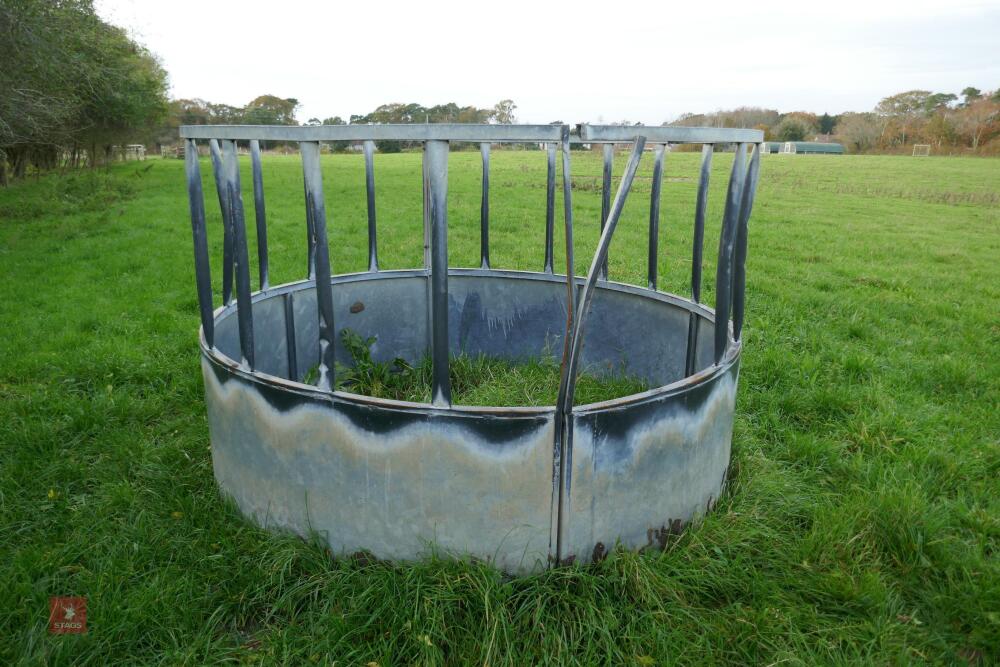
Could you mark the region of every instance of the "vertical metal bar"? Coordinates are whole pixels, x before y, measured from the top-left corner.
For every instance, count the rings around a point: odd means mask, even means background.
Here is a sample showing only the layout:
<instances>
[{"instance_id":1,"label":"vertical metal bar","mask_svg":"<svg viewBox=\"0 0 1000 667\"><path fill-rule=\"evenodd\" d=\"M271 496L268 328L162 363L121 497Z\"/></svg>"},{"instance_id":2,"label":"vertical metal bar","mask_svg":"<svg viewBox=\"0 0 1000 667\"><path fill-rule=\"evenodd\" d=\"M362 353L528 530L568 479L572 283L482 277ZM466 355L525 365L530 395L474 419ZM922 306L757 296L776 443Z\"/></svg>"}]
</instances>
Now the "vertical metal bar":
<instances>
[{"instance_id":1,"label":"vertical metal bar","mask_svg":"<svg viewBox=\"0 0 1000 667\"><path fill-rule=\"evenodd\" d=\"M222 140L222 147L225 182L233 239L233 254L237 300L237 315L242 363L251 370L255 369L254 352L253 319L248 246L240 182L239 166L236 142L231 140Z\"/></svg>"},{"instance_id":2,"label":"vertical metal bar","mask_svg":"<svg viewBox=\"0 0 1000 667\"><path fill-rule=\"evenodd\" d=\"M307 209L311 214L313 231L312 244L314 248L315 266L315 285L319 323L319 378L317 384L321 389L332 390L335 386L334 352L335 348L335 330L328 243L327 239L325 206L323 194L318 142L300 142L300 149L302 157Z\"/></svg>"},{"instance_id":3,"label":"vertical metal bar","mask_svg":"<svg viewBox=\"0 0 1000 667\"><path fill-rule=\"evenodd\" d=\"M602 234L606 225L611 206L611 194L614 144L607 143L603 145L603 169L602 192L602 205L600 227ZM598 276L600 280L607 280L608 276L608 267L607 258L601 266Z\"/></svg>"},{"instance_id":4,"label":"vertical metal bar","mask_svg":"<svg viewBox=\"0 0 1000 667\"><path fill-rule=\"evenodd\" d=\"M635 140L633 150L608 215L607 224L602 233L577 305L571 341L564 354L561 377L556 409L557 425L562 427L562 435L556 435L562 443L560 458L561 472L559 482L559 528L556 552L557 561L562 559L562 527L568 519L568 486L572 455L572 414L576 383L576 376L583 343L583 324L590 307L601 266L606 261L608 250L641 159L646 137L639 136Z\"/></svg>"},{"instance_id":5,"label":"vertical metal bar","mask_svg":"<svg viewBox=\"0 0 1000 667\"><path fill-rule=\"evenodd\" d=\"M704 234L711 166L714 145L706 144L702 148L702 156L696 204L692 256L692 275L691 282L692 298L697 304L701 299L702 267L703 259Z\"/></svg>"},{"instance_id":6,"label":"vertical metal bar","mask_svg":"<svg viewBox=\"0 0 1000 667\"><path fill-rule=\"evenodd\" d=\"M307 246L307 275L308 279L315 279L316 274L315 257L315 232L312 209L308 204L308 186L304 185L304 200L306 203L306 224Z\"/></svg>"},{"instance_id":7,"label":"vertical metal bar","mask_svg":"<svg viewBox=\"0 0 1000 667\"><path fill-rule=\"evenodd\" d=\"M185 142L185 163L193 239L195 271L201 323L206 342L210 348L214 347L214 331L213 302L210 272L210 265L206 229L204 202L197 145L194 139L190 139Z\"/></svg>"},{"instance_id":8,"label":"vertical metal bar","mask_svg":"<svg viewBox=\"0 0 1000 667\"><path fill-rule=\"evenodd\" d=\"M294 316L294 295L291 291L283 295L285 330L288 379L294 381L298 381L297 345L296 347L296 332Z\"/></svg>"},{"instance_id":9,"label":"vertical metal bar","mask_svg":"<svg viewBox=\"0 0 1000 667\"><path fill-rule=\"evenodd\" d=\"M688 317L688 327L687 350L684 360L684 376L693 375L698 361L698 333L701 328L701 319L693 310Z\"/></svg>"},{"instance_id":10,"label":"vertical metal bar","mask_svg":"<svg viewBox=\"0 0 1000 667\"><path fill-rule=\"evenodd\" d=\"M223 183L222 164L222 156L218 140L214 139L209 139L209 152L213 168L213 173L219 201L220 209L223 213L224 218L226 216L227 202Z\"/></svg>"},{"instance_id":11,"label":"vertical metal bar","mask_svg":"<svg viewBox=\"0 0 1000 667\"><path fill-rule=\"evenodd\" d=\"M687 337L685 364L685 376L690 376L695 372L697 361L697 341L700 329L700 316L692 311L689 315L689 323Z\"/></svg>"},{"instance_id":12,"label":"vertical metal bar","mask_svg":"<svg viewBox=\"0 0 1000 667\"><path fill-rule=\"evenodd\" d=\"M374 159L375 141L366 139L363 144L366 174L367 209L368 217L368 244L369 262L368 271L373 272L378 271L376 217L374 169Z\"/></svg>"},{"instance_id":13,"label":"vertical metal bar","mask_svg":"<svg viewBox=\"0 0 1000 667\"><path fill-rule=\"evenodd\" d=\"M728 189L719 247L716 280L715 335L714 360L716 364L720 363L725 353L729 338L729 317L732 305L733 255L742 197L746 175L746 143L738 143L734 159Z\"/></svg>"},{"instance_id":14,"label":"vertical metal bar","mask_svg":"<svg viewBox=\"0 0 1000 667\"><path fill-rule=\"evenodd\" d=\"M224 305L228 305L232 302L233 292L233 244L231 220L231 214L229 208L229 201L224 182L224 173L223 160L218 140L212 138L209 144L214 176L223 224L223 286L222 295Z\"/></svg>"},{"instance_id":15,"label":"vertical metal bar","mask_svg":"<svg viewBox=\"0 0 1000 667\"><path fill-rule=\"evenodd\" d=\"M550 536L550 549L559 563L567 512L563 509L568 490L569 472L571 468L572 435L571 400L569 413L564 408L565 398L568 387L569 360L576 313L576 287L574 265L573 223L572 202L572 187L570 164L570 133L568 125L563 125L561 139L563 182L564 225L566 252L566 308L567 314L560 374L559 394L556 405L553 463L553 521Z\"/></svg>"},{"instance_id":16,"label":"vertical metal bar","mask_svg":"<svg viewBox=\"0 0 1000 667\"><path fill-rule=\"evenodd\" d=\"M701 297L702 270L705 220L707 207L708 191L713 151L713 145L705 144L702 148L702 157L696 202L692 254L691 292L693 301L699 304ZM700 324L700 316L692 311L689 316L689 322L686 352L686 377L695 372Z\"/></svg>"},{"instance_id":17,"label":"vertical metal bar","mask_svg":"<svg viewBox=\"0 0 1000 667\"><path fill-rule=\"evenodd\" d=\"M260 289L265 291L269 286L269 276L267 236L266 213L263 186L260 146L258 140L251 140L249 143L251 156L257 242Z\"/></svg>"},{"instance_id":18,"label":"vertical metal bar","mask_svg":"<svg viewBox=\"0 0 1000 667\"><path fill-rule=\"evenodd\" d=\"M630 190L641 158L645 143L645 137L639 135L635 140L633 150L609 213L606 226L601 236L581 295L578 302L576 322L573 333L569 357L565 362L568 366L566 391L561 393L565 402L563 406L567 412L571 412L573 395L575 388L575 374L583 339L583 322L589 310L600 268L606 258L611 239L619 221L625 202Z\"/></svg>"},{"instance_id":19,"label":"vertical metal bar","mask_svg":"<svg viewBox=\"0 0 1000 667\"><path fill-rule=\"evenodd\" d=\"M546 210L545 247L544 272L553 274L554 215L555 195L556 187L555 183L556 163L556 143L548 143L547 148L547 177Z\"/></svg>"},{"instance_id":20,"label":"vertical metal bar","mask_svg":"<svg viewBox=\"0 0 1000 667\"><path fill-rule=\"evenodd\" d=\"M449 142L445 141L431 140L426 142L424 155L425 173L431 225L431 268L430 272L431 294L431 311L432 403L437 406L449 406L451 401L449 366L448 295L447 202Z\"/></svg>"},{"instance_id":21,"label":"vertical metal bar","mask_svg":"<svg viewBox=\"0 0 1000 667\"><path fill-rule=\"evenodd\" d=\"M757 184L759 179L760 145L755 145L750 159L746 183L743 190L740 209L738 229L734 254L733 295L734 340L740 341L745 313L746 264L748 237L748 224L754 201Z\"/></svg>"},{"instance_id":22,"label":"vertical metal bar","mask_svg":"<svg viewBox=\"0 0 1000 667\"><path fill-rule=\"evenodd\" d=\"M567 338L571 330L575 310L574 257L572 191L570 156L570 130L568 125L564 125L562 129L561 148L562 152L563 184L564 225L566 253L567 299L568 320L567 325Z\"/></svg>"},{"instance_id":23,"label":"vertical metal bar","mask_svg":"<svg viewBox=\"0 0 1000 667\"><path fill-rule=\"evenodd\" d=\"M490 269L489 242L489 188L490 166L490 152L491 144L483 141L480 145L483 171L482 182L481 207L481 227L480 231L481 239L481 269Z\"/></svg>"},{"instance_id":24,"label":"vertical metal bar","mask_svg":"<svg viewBox=\"0 0 1000 667\"><path fill-rule=\"evenodd\" d=\"M433 322L434 315L433 311L432 284L430 279L431 265L431 228L430 205L428 178L428 162L426 156L426 141L424 147L424 154L422 158L422 174L423 240L423 265L427 278L425 285L426 291L425 301L426 307L426 349L429 355L432 348Z\"/></svg>"},{"instance_id":25,"label":"vertical metal bar","mask_svg":"<svg viewBox=\"0 0 1000 667\"><path fill-rule=\"evenodd\" d=\"M648 262L647 287L656 291L658 279L658 254L659 232L661 189L664 158L666 146L662 144L655 147L650 203Z\"/></svg>"},{"instance_id":26,"label":"vertical metal bar","mask_svg":"<svg viewBox=\"0 0 1000 667\"><path fill-rule=\"evenodd\" d=\"M424 247L424 269L429 271L431 267L431 219L430 212L431 208L428 181L428 163L426 157L426 143L425 146L425 153L422 165L423 175L422 173L423 184L422 188L423 198Z\"/></svg>"}]
</instances>

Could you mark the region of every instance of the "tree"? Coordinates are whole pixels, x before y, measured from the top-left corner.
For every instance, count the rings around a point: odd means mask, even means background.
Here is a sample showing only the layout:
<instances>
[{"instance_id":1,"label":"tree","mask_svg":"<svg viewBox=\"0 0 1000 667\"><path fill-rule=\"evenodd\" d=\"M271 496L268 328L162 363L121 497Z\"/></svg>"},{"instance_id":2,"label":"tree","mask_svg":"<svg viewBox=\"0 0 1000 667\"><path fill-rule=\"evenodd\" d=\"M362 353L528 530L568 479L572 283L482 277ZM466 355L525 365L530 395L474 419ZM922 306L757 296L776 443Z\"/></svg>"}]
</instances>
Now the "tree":
<instances>
[{"instance_id":1,"label":"tree","mask_svg":"<svg viewBox=\"0 0 1000 667\"><path fill-rule=\"evenodd\" d=\"M211 104L200 99L179 99L177 100L171 100L168 106L170 117L177 120L179 125L204 125L213 123L213 110Z\"/></svg>"},{"instance_id":2,"label":"tree","mask_svg":"<svg viewBox=\"0 0 1000 667\"><path fill-rule=\"evenodd\" d=\"M726 111L718 112L722 120L722 125L726 127L745 128L750 128L760 125L772 126L777 124L781 118L776 110L757 107L739 107L730 111Z\"/></svg>"},{"instance_id":3,"label":"tree","mask_svg":"<svg viewBox=\"0 0 1000 667\"><path fill-rule=\"evenodd\" d=\"M244 124L247 115L245 107L236 107L225 104L214 103L209 105L210 120L209 124Z\"/></svg>"},{"instance_id":4,"label":"tree","mask_svg":"<svg viewBox=\"0 0 1000 667\"><path fill-rule=\"evenodd\" d=\"M82 138L95 152L98 145L103 146L106 157L110 157L112 144L121 144L137 139L159 123L166 115L168 107L165 94L167 75L156 59L146 50L129 39L124 31L101 22L99 31L90 47L93 51L92 57L103 67L102 75L91 82L89 92L84 97L81 113L83 127Z\"/></svg>"},{"instance_id":5,"label":"tree","mask_svg":"<svg viewBox=\"0 0 1000 667\"><path fill-rule=\"evenodd\" d=\"M982 91L974 87L970 86L962 90L961 93L963 100L962 106L968 106L972 102L981 98L982 96Z\"/></svg>"},{"instance_id":6,"label":"tree","mask_svg":"<svg viewBox=\"0 0 1000 667\"><path fill-rule=\"evenodd\" d=\"M818 124L819 133L828 135L833 133L836 122L836 118L825 112L819 117Z\"/></svg>"},{"instance_id":7,"label":"tree","mask_svg":"<svg viewBox=\"0 0 1000 667\"><path fill-rule=\"evenodd\" d=\"M908 136L926 112L928 105L928 101L932 94L929 90L911 90L884 98L879 102L875 112L891 121L886 124L886 130L893 130L891 137L885 137L891 141L897 136L901 136L901 143L905 145Z\"/></svg>"},{"instance_id":8,"label":"tree","mask_svg":"<svg viewBox=\"0 0 1000 667\"><path fill-rule=\"evenodd\" d=\"M987 134L991 134L999 128L995 127L1000 124L1000 104L989 99L981 98L975 100L966 107L958 112L956 116L959 131L967 138L973 150L977 150L981 142Z\"/></svg>"},{"instance_id":9,"label":"tree","mask_svg":"<svg viewBox=\"0 0 1000 667\"><path fill-rule=\"evenodd\" d=\"M958 99L956 95L949 93L935 93L926 98L924 112L929 114L949 108L951 104Z\"/></svg>"},{"instance_id":10,"label":"tree","mask_svg":"<svg viewBox=\"0 0 1000 667\"><path fill-rule=\"evenodd\" d=\"M779 141L785 142L805 140L810 128L800 119L792 117L785 117L774 129L774 134Z\"/></svg>"},{"instance_id":11,"label":"tree","mask_svg":"<svg viewBox=\"0 0 1000 667\"><path fill-rule=\"evenodd\" d=\"M838 139L855 152L863 152L874 147L883 132L885 119L874 113L868 112L861 113L851 112L846 112L839 117L836 127Z\"/></svg>"},{"instance_id":12,"label":"tree","mask_svg":"<svg viewBox=\"0 0 1000 667\"><path fill-rule=\"evenodd\" d=\"M923 133L929 142L939 147L946 143L949 144L953 143L957 135L955 127L947 113L939 112L930 119L923 129Z\"/></svg>"},{"instance_id":13,"label":"tree","mask_svg":"<svg viewBox=\"0 0 1000 667\"><path fill-rule=\"evenodd\" d=\"M779 123L781 116L777 110L755 107L740 107L732 110L726 110L703 114L688 113L682 114L674 121L663 125L672 125L710 127L749 128L763 125L769 127L774 127Z\"/></svg>"},{"instance_id":14,"label":"tree","mask_svg":"<svg viewBox=\"0 0 1000 667\"><path fill-rule=\"evenodd\" d=\"M354 114L350 115L350 124L417 123L486 123L493 117L495 110L478 108L472 105L461 107L452 101L447 103L428 107L415 103L390 103L381 105L371 112L363 115ZM416 145L416 142L379 141L375 142L380 152L397 152ZM511 109L516 108L511 101Z\"/></svg>"},{"instance_id":15,"label":"tree","mask_svg":"<svg viewBox=\"0 0 1000 667\"><path fill-rule=\"evenodd\" d=\"M876 112L885 116L906 116L919 114L926 108L928 99L932 93L925 90L912 90L883 98L876 107Z\"/></svg>"},{"instance_id":16,"label":"tree","mask_svg":"<svg viewBox=\"0 0 1000 667\"><path fill-rule=\"evenodd\" d=\"M774 140L773 135L771 128L764 124L758 124L753 127L753 129L763 131L764 141L770 141Z\"/></svg>"},{"instance_id":17,"label":"tree","mask_svg":"<svg viewBox=\"0 0 1000 667\"><path fill-rule=\"evenodd\" d=\"M264 125L296 125L295 113L299 105L298 99L292 98L281 98L268 94L257 97L246 106L243 120L245 124Z\"/></svg>"},{"instance_id":18,"label":"tree","mask_svg":"<svg viewBox=\"0 0 1000 667\"><path fill-rule=\"evenodd\" d=\"M819 131L819 119L817 115L813 113L804 111L794 111L783 115L781 120L794 120L799 122L805 129L805 135L810 135Z\"/></svg>"},{"instance_id":19,"label":"tree","mask_svg":"<svg viewBox=\"0 0 1000 667\"><path fill-rule=\"evenodd\" d=\"M8 163L14 176L22 176L29 162L40 169L54 167L64 151L69 153L74 164L81 145L90 146L90 162L94 164L99 143L108 151L111 143L122 143L143 136L156 126L166 113L166 73L152 54L129 38L125 32L99 19L90 0L20 0L0 2L0 179L6 183Z\"/></svg>"},{"instance_id":20,"label":"tree","mask_svg":"<svg viewBox=\"0 0 1000 667\"><path fill-rule=\"evenodd\" d=\"M498 124L513 124L516 120L514 112L517 107L513 100L509 99L504 99L497 103L493 108L491 115L492 120Z\"/></svg>"}]
</instances>

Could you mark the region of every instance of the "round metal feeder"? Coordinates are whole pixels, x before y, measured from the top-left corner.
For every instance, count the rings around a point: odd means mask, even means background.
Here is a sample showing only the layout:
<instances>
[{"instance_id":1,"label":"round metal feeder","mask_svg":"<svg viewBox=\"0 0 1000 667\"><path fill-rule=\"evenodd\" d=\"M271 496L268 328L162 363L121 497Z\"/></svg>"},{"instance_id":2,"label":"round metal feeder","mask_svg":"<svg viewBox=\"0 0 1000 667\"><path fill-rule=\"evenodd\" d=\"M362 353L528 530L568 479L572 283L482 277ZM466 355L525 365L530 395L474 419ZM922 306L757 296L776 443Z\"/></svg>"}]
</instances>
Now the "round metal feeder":
<instances>
[{"instance_id":1,"label":"round metal feeder","mask_svg":"<svg viewBox=\"0 0 1000 667\"><path fill-rule=\"evenodd\" d=\"M760 131L669 127L440 125L292 127L183 126L201 320L201 349L214 469L220 488L260 525L323 537L336 555L365 551L381 559L408 560L434 553L481 558L511 572L535 571L549 564L600 559L616 542L632 548L663 545L670 534L709 509L719 494L729 465L743 317L747 231L759 169ZM544 143L548 160L545 263L541 273L492 269L489 258L489 146L500 142ZM425 264L421 269L378 270L373 160L374 140L420 142L424 148ZM309 279L275 287L269 286L260 140L299 142L304 170ZM319 158L319 141L363 141L368 191L369 271L330 276ZM660 187L666 147L686 143L704 144L696 203L691 300L656 290ZM450 402L448 356L459 353L516 359L552 355L562 360L558 404L546 407L464 406ZM557 156L561 154L568 267L573 265L570 144L604 145L603 231L587 277L554 274L553 243ZM410 403L334 391L334 362L351 363L336 333L345 326L374 339L373 358L417 360L429 352L433 363L432 404ZM447 267L447 167L449 142L479 142L483 160L480 268ZM654 166L650 202L648 286L642 287L607 281L607 250L645 149L651 149ZM710 163L717 143L736 148L723 217L716 280L716 312L700 303L702 252ZM213 307L197 140L209 140L224 225L223 307ZM654 389L590 405L573 405L578 369L599 374L623 367ZM252 293L237 154L239 141L248 141L252 163L261 290ZM630 144L632 151L614 199L610 194L613 144ZM317 383L302 382L311 367L318 367Z\"/></svg>"}]
</instances>

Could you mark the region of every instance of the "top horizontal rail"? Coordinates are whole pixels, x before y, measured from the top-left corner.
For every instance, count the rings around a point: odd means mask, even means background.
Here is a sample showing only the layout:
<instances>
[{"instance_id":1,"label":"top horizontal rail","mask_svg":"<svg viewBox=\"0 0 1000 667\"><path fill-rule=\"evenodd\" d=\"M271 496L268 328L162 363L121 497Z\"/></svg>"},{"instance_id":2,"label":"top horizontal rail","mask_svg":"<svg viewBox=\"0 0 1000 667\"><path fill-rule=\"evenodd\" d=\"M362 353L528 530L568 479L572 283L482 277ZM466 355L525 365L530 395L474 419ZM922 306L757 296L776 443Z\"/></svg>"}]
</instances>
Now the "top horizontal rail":
<instances>
[{"instance_id":1,"label":"top horizontal rail","mask_svg":"<svg viewBox=\"0 0 1000 667\"><path fill-rule=\"evenodd\" d=\"M180 137L187 139L298 141L364 141L369 140L485 142L561 142L561 125L507 125L434 123L430 124L368 124L301 126L208 125L181 126ZM580 124L576 126L570 137L570 143L632 143L639 134L645 137L648 144L673 143L758 143L764 140L763 131L751 129L662 126L621 126Z\"/></svg>"},{"instance_id":2,"label":"top horizontal rail","mask_svg":"<svg viewBox=\"0 0 1000 667\"><path fill-rule=\"evenodd\" d=\"M180 133L182 138L195 139L265 140L278 141L353 141L376 140L421 141L433 140L481 142L551 142L560 140L561 125L515 125L441 124L372 124L297 126L263 126L213 125L181 126Z\"/></svg>"},{"instance_id":3,"label":"top horizontal rail","mask_svg":"<svg viewBox=\"0 0 1000 667\"><path fill-rule=\"evenodd\" d=\"M639 134L646 138L646 144L669 143L696 143L700 144L723 143L761 143L764 139L763 130L734 128L689 127L671 126L644 126L592 125L582 124L577 126L575 136L577 142L586 143L632 143Z\"/></svg>"}]
</instances>

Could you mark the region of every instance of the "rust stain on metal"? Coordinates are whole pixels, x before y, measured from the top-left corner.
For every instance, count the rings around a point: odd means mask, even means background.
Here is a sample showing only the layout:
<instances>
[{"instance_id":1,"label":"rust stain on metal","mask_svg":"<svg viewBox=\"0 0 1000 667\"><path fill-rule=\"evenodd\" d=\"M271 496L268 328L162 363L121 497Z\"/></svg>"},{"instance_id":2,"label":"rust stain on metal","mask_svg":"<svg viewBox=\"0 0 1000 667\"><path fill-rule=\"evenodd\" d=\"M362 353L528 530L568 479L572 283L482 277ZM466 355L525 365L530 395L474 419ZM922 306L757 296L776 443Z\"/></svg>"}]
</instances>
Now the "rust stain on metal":
<instances>
[{"instance_id":1,"label":"rust stain on metal","mask_svg":"<svg viewBox=\"0 0 1000 667\"><path fill-rule=\"evenodd\" d=\"M374 554L367 550L359 550L351 554L350 558L356 565L363 568L381 562Z\"/></svg>"},{"instance_id":2,"label":"rust stain on metal","mask_svg":"<svg viewBox=\"0 0 1000 667\"><path fill-rule=\"evenodd\" d=\"M680 519L667 520L667 523L659 528L651 528L647 530L647 534L648 542L647 547L652 547L654 538L660 550L664 550L669 543L670 536L679 536L684 531L685 523Z\"/></svg>"}]
</instances>

